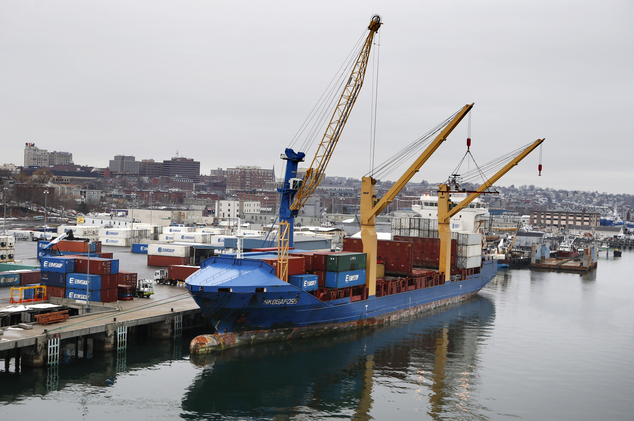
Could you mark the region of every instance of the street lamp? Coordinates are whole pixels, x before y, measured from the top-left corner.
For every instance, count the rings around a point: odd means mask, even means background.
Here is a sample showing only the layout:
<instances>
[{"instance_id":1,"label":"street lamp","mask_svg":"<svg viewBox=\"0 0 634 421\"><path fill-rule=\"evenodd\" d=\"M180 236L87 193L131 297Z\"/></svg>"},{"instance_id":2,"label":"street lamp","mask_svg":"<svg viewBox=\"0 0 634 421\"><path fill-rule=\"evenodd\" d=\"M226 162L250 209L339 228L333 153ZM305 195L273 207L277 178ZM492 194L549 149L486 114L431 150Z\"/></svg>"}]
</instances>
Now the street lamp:
<instances>
[{"instance_id":1,"label":"street lamp","mask_svg":"<svg viewBox=\"0 0 634 421\"><path fill-rule=\"evenodd\" d=\"M49 191L48 190L44 190L45 200L45 221L45 228L47 225L47 197L49 193Z\"/></svg>"},{"instance_id":2,"label":"street lamp","mask_svg":"<svg viewBox=\"0 0 634 421\"><path fill-rule=\"evenodd\" d=\"M3 195L4 209L3 228L3 235L6 235L6 197L8 188L4 186L3 191Z\"/></svg>"},{"instance_id":3,"label":"street lamp","mask_svg":"<svg viewBox=\"0 0 634 421\"><path fill-rule=\"evenodd\" d=\"M151 226L153 223L152 206L152 201L154 192L150 192L150 217L151 215L150 221Z\"/></svg>"}]
</instances>

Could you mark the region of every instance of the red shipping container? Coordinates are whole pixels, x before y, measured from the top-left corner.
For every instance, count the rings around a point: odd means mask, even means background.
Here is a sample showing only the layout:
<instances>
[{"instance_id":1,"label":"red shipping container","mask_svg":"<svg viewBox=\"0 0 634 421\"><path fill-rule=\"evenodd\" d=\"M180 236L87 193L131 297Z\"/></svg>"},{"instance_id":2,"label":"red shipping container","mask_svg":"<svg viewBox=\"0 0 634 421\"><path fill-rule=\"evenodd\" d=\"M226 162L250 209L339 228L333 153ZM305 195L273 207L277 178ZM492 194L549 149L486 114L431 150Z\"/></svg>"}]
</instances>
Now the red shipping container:
<instances>
[{"instance_id":1,"label":"red shipping container","mask_svg":"<svg viewBox=\"0 0 634 421\"><path fill-rule=\"evenodd\" d=\"M101 302L116 302L118 299L118 286L113 287L115 288L104 289L100 290L101 294Z\"/></svg>"},{"instance_id":2,"label":"red shipping container","mask_svg":"<svg viewBox=\"0 0 634 421\"><path fill-rule=\"evenodd\" d=\"M66 251L82 253L86 253L90 250L88 241L76 241L62 240L57 243L54 247L58 250L62 251Z\"/></svg>"},{"instance_id":3,"label":"red shipping container","mask_svg":"<svg viewBox=\"0 0 634 421\"><path fill-rule=\"evenodd\" d=\"M296 256L303 256L305 259L305 264L307 273L308 272L312 272L314 269L314 252L294 252L289 254Z\"/></svg>"},{"instance_id":4,"label":"red shipping container","mask_svg":"<svg viewBox=\"0 0 634 421\"><path fill-rule=\"evenodd\" d=\"M318 270L325 271L326 269L326 260L327 256L334 254L341 253L343 252L318 251L313 253L313 270Z\"/></svg>"},{"instance_id":5,"label":"red shipping container","mask_svg":"<svg viewBox=\"0 0 634 421\"><path fill-rule=\"evenodd\" d=\"M436 268L439 266L440 249L440 239L435 238L411 237L396 236L393 238L397 241L409 241L413 246L413 266ZM457 251L457 240L451 240L451 265L455 267Z\"/></svg>"},{"instance_id":6,"label":"red shipping container","mask_svg":"<svg viewBox=\"0 0 634 421\"><path fill-rule=\"evenodd\" d=\"M172 265L189 265L191 261L190 257L160 256L162 255L147 255L147 265L149 266L168 267Z\"/></svg>"},{"instance_id":7,"label":"red shipping container","mask_svg":"<svg viewBox=\"0 0 634 421\"><path fill-rule=\"evenodd\" d=\"M100 258L111 259L113 259L114 254L110 252L100 252L98 253Z\"/></svg>"},{"instance_id":8,"label":"red shipping container","mask_svg":"<svg viewBox=\"0 0 634 421\"><path fill-rule=\"evenodd\" d=\"M326 271L322 270L314 270L314 275L315 273L318 277L318 286L321 288L325 287L325 277Z\"/></svg>"},{"instance_id":9,"label":"red shipping container","mask_svg":"<svg viewBox=\"0 0 634 421\"><path fill-rule=\"evenodd\" d=\"M168 279L174 280L183 281L189 276L201 268L197 266L179 265L170 265L168 268Z\"/></svg>"},{"instance_id":10,"label":"red shipping container","mask_svg":"<svg viewBox=\"0 0 634 421\"><path fill-rule=\"evenodd\" d=\"M74 256L75 260L75 273L87 273L99 275L107 275L111 273L111 260L104 259L98 258L89 258L86 256Z\"/></svg>"},{"instance_id":11,"label":"red shipping container","mask_svg":"<svg viewBox=\"0 0 634 421\"><path fill-rule=\"evenodd\" d=\"M119 285L129 285L136 286L137 280L137 273L124 271L119 271L118 275L119 279Z\"/></svg>"},{"instance_id":12,"label":"red shipping container","mask_svg":"<svg viewBox=\"0 0 634 421\"><path fill-rule=\"evenodd\" d=\"M20 271L20 285L37 284L41 283L41 274L40 270L33 270L31 271Z\"/></svg>"},{"instance_id":13,"label":"red shipping container","mask_svg":"<svg viewBox=\"0 0 634 421\"><path fill-rule=\"evenodd\" d=\"M385 274L396 276L410 276L413 268L413 259L412 244L407 241L391 241L379 240L377 243L377 262L383 262L385 265ZM344 245L343 247L346 252L363 252L363 247L362 240L358 239L344 239Z\"/></svg>"},{"instance_id":14,"label":"red shipping container","mask_svg":"<svg viewBox=\"0 0 634 421\"><path fill-rule=\"evenodd\" d=\"M121 282L120 283L120 278L118 274L107 274L105 275L101 275L101 286L102 290L105 289L109 289L117 287Z\"/></svg>"},{"instance_id":15,"label":"red shipping container","mask_svg":"<svg viewBox=\"0 0 634 421\"><path fill-rule=\"evenodd\" d=\"M288 276L296 275L306 274L305 261L304 257L300 256L288 256ZM277 270L277 259L261 259L270 265Z\"/></svg>"},{"instance_id":16,"label":"red shipping container","mask_svg":"<svg viewBox=\"0 0 634 421\"><path fill-rule=\"evenodd\" d=\"M53 297L64 298L65 296L65 288L57 287L47 286L47 294L49 297Z\"/></svg>"}]
</instances>

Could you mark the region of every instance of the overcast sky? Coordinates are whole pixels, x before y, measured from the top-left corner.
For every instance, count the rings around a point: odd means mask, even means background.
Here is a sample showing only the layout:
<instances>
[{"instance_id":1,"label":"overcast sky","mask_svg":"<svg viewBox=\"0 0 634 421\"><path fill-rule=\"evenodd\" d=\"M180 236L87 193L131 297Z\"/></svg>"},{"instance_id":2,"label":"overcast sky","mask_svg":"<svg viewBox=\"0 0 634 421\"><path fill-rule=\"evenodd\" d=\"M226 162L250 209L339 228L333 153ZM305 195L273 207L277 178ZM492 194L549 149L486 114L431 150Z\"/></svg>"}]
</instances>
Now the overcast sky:
<instances>
[{"instance_id":1,"label":"overcast sky","mask_svg":"<svg viewBox=\"0 0 634 421\"><path fill-rule=\"evenodd\" d=\"M411 142L467 103L475 102L471 118L472 153L479 166L539 138L544 138L542 177L537 176L538 150L499 181L498 185L531 185L561 189L634 194L634 126L631 112L634 95L634 1L481 0L403 1L172 1L0 0L0 163L23 164L24 142L33 142L41 149L72 152L75 163L105 168L116 154L161 161L177 155L199 160L204 175L212 169L251 165L281 170L280 157L359 38L363 36L373 14L381 15L383 22L373 50L379 58L376 135L376 163ZM372 86L369 69L366 83L326 173L359 179L369 171ZM413 180L444 181L464 156L468 127L466 119Z\"/></svg>"}]
</instances>

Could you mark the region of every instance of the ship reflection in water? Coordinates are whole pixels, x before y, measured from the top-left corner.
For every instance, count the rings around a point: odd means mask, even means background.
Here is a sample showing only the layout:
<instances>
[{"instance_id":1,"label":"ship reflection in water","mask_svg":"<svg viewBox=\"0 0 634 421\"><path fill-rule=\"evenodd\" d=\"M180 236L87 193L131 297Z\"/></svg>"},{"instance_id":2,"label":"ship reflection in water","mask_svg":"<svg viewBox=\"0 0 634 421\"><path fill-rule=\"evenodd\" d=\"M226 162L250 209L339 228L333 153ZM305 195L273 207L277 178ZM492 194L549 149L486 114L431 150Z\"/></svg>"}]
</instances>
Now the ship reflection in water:
<instances>
[{"instance_id":1,"label":"ship reflection in water","mask_svg":"<svg viewBox=\"0 0 634 421\"><path fill-rule=\"evenodd\" d=\"M182 403L183 416L257 418L305 416L317 415L321 418L332 416L354 417L358 419L386 419L398 409L401 416L408 413L430 416L480 412L469 398L477 382L479 354L478 348L489 336L495 315L494 303L487 298L479 295L465 303L431 312L381 328L291 342L260 344L256 346L228 349L222 353L192 357L193 364L205 367L186 393ZM408 405L399 405L399 399L407 399ZM412 404L412 397L421 403Z\"/></svg>"}]
</instances>

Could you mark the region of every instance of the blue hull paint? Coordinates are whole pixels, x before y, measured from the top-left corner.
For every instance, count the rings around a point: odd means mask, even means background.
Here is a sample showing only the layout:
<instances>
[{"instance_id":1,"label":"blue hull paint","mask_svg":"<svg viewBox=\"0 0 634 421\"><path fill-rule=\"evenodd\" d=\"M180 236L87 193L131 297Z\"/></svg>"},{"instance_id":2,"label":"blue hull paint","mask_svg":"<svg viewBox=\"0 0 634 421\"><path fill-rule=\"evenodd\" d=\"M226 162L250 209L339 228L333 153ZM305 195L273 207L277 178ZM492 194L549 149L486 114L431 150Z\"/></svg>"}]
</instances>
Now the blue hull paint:
<instances>
[{"instance_id":1,"label":"blue hull paint","mask_svg":"<svg viewBox=\"0 0 634 421\"><path fill-rule=\"evenodd\" d=\"M247 334L255 332L282 330L285 336L288 329L313 331L323 326L336 327L352 327L378 323L387 318L391 319L462 300L475 294L494 278L497 272L497 261L484 261L480 273L462 281L352 302L348 298L323 302L312 295L294 286L281 281L275 277L274 269L266 263L222 257L213 257L204 262L200 270L186 280L187 287L196 302L208 316L219 334Z\"/></svg>"}]
</instances>

